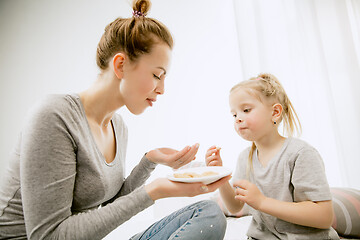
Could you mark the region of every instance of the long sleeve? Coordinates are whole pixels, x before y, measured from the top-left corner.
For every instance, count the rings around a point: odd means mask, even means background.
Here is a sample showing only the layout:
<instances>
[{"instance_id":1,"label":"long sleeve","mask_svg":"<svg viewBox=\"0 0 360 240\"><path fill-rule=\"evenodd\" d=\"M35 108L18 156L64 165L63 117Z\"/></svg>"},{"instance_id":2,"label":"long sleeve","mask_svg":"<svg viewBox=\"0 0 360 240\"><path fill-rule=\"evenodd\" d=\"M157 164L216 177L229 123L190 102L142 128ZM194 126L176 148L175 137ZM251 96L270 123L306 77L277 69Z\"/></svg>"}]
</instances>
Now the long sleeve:
<instances>
[{"instance_id":1,"label":"long sleeve","mask_svg":"<svg viewBox=\"0 0 360 240\"><path fill-rule=\"evenodd\" d=\"M105 205L111 202L120 197L128 194L135 190L137 188L143 185L150 176L151 172L154 170L157 165L157 164L150 162L146 157L146 155L144 155L138 165L132 170L130 174L125 180L122 186L122 187L118 193L115 197L104 204Z\"/></svg>"},{"instance_id":2,"label":"long sleeve","mask_svg":"<svg viewBox=\"0 0 360 240\"><path fill-rule=\"evenodd\" d=\"M153 202L146 192L144 187L140 187L151 172L152 166L146 159L142 160L125 182L123 188L122 197L118 196L113 202L102 207L98 207L106 197L106 186L109 182L101 175L102 171L115 171L114 167L105 166L103 170L98 167L106 165L97 158L92 160L80 155L81 150L79 144L82 133L77 136L72 135L78 118L63 112L63 106L54 108L54 103L50 101L36 108L32 113L22 134L22 143L20 155L20 174L22 202L27 235L29 239L101 239L118 226L139 212L153 204ZM92 149L87 149L89 157ZM94 150L94 156L98 153ZM83 169L87 169L84 175ZM90 209L84 209L87 205ZM90 168L91 164L95 165Z\"/></svg>"}]
</instances>

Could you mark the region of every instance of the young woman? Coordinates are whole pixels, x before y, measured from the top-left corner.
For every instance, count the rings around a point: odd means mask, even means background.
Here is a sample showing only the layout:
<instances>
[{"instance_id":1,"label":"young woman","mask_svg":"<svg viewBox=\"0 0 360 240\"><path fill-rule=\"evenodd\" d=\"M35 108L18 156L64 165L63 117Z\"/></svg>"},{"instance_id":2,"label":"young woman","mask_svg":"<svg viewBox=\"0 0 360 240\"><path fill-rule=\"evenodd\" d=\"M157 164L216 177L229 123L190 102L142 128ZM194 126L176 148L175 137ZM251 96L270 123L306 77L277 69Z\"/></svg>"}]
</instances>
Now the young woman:
<instances>
[{"instance_id":1,"label":"young woman","mask_svg":"<svg viewBox=\"0 0 360 240\"><path fill-rule=\"evenodd\" d=\"M220 187L221 196L228 210L235 213L241 210L245 203L249 206L253 219L248 232L249 239L338 239L336 232L330 227L333 219L332 199L326 177L322 159L317 150L302 140L291 137L296 128L300 132L301 127L294 109L284 89L276 77L270 74L262 74L249 80L241 82L231 89L229 100L231 111L234 117L234 126L237 133L244 139L252 142L252 146L246 149L240 154L232 182L233 186L228 183ZM206 154L206 163L211 166L222 165L222 160L218 149L211 147ZM286 132L290 137L286 138L279 133L278 127L281 121Z\"/></svg>"},{"instance_id":2,"label":"young woman","mask_svg":"<svg viewBox=\"0 0 360 240\"><path fill-rule=\"evenodd\" d=\"M117 227L161 198L181 196L192 196L213 191L226 182L227 178L206 186L201 183L188 184L172 182L166 179L158 179L144 186L145 182L158 163L177 169L193 160L198 149L198 144L186 147L180 151L167 148L151 150L145 155L126 179L124 175L125 157L127 141L127 129L121 116L114 112L125 105L132 114L141 114L146 108L154 105L159 95L164 94L164 82L168 67L173 41L171 35L165 26L156 20L145 16L150 8L150 2L146 0L133 1L133 18L118 18L107 26L97 48L97 63L101 71L95 83L88 89L78 94L56 95L49 96L34 107L28 117L15 151L12 156L9 169L0 188L0 238L29 239L101 239ZM131 239L222 239L225 232L226 222L222 213L215 203L208 201L203 201L181 209L156 223L143 232L136 235Z\"/></svg>"}]
</instances>

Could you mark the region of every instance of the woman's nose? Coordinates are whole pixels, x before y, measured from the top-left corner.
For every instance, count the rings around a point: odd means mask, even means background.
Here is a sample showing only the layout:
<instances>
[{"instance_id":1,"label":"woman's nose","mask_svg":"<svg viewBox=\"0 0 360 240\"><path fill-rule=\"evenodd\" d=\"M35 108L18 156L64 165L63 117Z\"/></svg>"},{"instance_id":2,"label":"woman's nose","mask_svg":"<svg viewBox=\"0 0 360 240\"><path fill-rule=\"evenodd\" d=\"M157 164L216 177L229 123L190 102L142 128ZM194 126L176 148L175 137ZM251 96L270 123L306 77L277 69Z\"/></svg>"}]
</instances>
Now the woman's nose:
<instances>
[{"instance_id":1,"label":"woman's nose","mask_svg":"<svg viewBox=\"0 0 360 240\"><path fill-rule=\"evenodd\" d=\"M164 81L159 81L159 82L156 87L155 90L156 93L160 95L164 94L165 90L164 85Z\"/></svg>"}]
</instances>

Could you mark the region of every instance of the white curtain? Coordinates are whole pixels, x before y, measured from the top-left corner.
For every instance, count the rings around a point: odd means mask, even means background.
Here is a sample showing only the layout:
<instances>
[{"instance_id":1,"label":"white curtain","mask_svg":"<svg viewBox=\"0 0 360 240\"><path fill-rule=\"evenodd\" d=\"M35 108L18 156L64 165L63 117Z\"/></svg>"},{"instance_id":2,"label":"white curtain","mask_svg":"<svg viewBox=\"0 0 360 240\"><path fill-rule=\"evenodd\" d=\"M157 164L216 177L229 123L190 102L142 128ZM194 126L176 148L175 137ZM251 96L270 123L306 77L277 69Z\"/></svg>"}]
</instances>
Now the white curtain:
<instances>
[{"instance_id":1,"label":"white curtain","mask_svg":"<svg viewBox=\"0 0 360 240\"><path fill-rule=\"evenodd\" d=\"M299 115L303 128L302 138L306 140L316 147L323 157L330 185L360 188L360 179L358 174L360 167L360 159L358 152L360 145L360 78L360 1L355 0L233 0L242 71L244 80L261 72L271 72L282 82Z\"/></svg>"}]
</instances>

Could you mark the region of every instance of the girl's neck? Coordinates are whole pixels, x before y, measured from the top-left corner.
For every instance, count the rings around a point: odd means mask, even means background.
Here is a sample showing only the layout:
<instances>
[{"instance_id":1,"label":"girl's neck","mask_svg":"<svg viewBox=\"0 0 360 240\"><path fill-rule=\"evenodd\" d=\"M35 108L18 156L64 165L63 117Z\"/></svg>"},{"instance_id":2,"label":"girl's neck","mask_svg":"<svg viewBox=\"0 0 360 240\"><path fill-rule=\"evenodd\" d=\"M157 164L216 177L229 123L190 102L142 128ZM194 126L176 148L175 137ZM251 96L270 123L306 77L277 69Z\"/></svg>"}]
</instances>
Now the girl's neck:
<instances>
[{"instance_id":1,"label":"girl's neck","mask_svg":"<svg viewBox=\"0 0 360 240\"><path fill-rule=\"evenodd\" d=\"M265 137L267 138L262 138L261 141L256 141L255 144L257 148L258 156L259 161L260 161L263 166L266 166L269 161L279 152L283 145L286 139L286 138L277 133L270 136Z\"/></svg>"},{"instance_id":2,"label":"girl's neck","mask_svg":"<svg viewBox=\"0 0 360 240\"><path fill-rule=\"evenodd\" d=\"M280 145L281 146L282 146L286 139L286 138L282 136L278 133L276 132L275 134L266 136L267 137L263 137L261 140L255 141L255 145L256 145L258 150L260 151L262 150L266 150L275 148Z\"/></svg>"}]
</instances>

